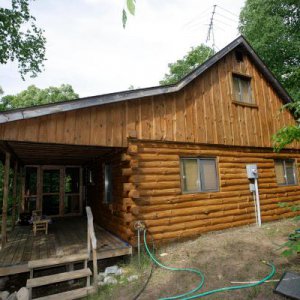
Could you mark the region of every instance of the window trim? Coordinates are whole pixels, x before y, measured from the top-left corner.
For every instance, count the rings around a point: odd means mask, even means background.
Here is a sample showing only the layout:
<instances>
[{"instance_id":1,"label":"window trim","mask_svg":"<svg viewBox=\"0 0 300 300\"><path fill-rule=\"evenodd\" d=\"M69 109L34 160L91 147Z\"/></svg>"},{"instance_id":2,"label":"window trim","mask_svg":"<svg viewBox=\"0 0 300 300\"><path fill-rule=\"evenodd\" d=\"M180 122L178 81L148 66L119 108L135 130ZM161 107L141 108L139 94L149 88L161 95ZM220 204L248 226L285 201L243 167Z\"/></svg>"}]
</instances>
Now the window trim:
<instances>
[{"instance_id":1,"label":"window trim","mask_svg":"<svg viewBox=\"0 0 300 300\"><path fill-rule=\"evenodd\" d=\"M256 103L255 98L253 92L252 76L250 76L250 75L237 72L231 72L231 89L232 101L234 104L251 107L256 108L258 107ZM251 93L251 102L247 102L241 101L235 97L234 82L234 77L242 79L248 81Z\"/></svg>"},{"instance_id":2,"label":"window trim","mask_svg":"<svg viewBox=\"0 0 300 300\"><path fill-rule=\"evenodd\" d=\"M274 168L276 180L277 185L280 186L295 186L299 184L298 178L296 164L297 166L297 161L296 159L286 158L277 158L279 159L274 159ZM288 182L287 184L286 166L286 161L293 161L293 175L295 183L289 184ZM285 183L278 183L276 171L276 162L281 162L283 163L284 175Z\"/></svg>"},{"instance_id":3,"label":"window trim","mask_svg":"<svg viewBox=\"0 0 300 300\"><path fill-rule=\"evenodd\" d=\"M209 156L210 157L203 156L199 157L197 156L193 156L189 157L183 156L184 157L180 157L180 171L181 189L181 193L183 194L187 194L204 193L219 192L220 190L220 185L218 167L218 162L217 157L213 157ZM194 160L196 159L197 161L199 188L199 190L187 191L184 190L184 173L182 160ZM202 168L200 162L202 160L213 160L215 163L215 172L216 176L217 188L212 190L202 190L202 175L201 177L202 172Z\"/></svg>"}]
</instances>

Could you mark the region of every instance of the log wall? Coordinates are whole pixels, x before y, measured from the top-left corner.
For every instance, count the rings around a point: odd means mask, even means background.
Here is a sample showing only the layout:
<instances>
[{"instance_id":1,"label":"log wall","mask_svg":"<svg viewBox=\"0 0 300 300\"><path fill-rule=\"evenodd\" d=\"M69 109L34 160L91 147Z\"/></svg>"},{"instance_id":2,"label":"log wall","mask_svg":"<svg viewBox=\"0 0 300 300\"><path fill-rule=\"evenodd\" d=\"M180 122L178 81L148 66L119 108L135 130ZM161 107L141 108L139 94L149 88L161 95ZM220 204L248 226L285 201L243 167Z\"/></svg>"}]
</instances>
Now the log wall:
<instances>
[{"instance_id":1,"label":"log wall","mask_svg":"<svg viewBox=\"0 0 300 300\"><path fill-rule=\"evenodd\" d=\"M286 151L279 154L273 153L272 149L215 147L217 146L170 143L156 143L144 141L131 141L129 148L131 152L131 164L135 166L129 179L134 191L132 198L135 204L130 207L133 218L131 229L135 220L143 220L156 240L164 240L195 236L205 232L255 223L255 211L253 197L249 189L249 181L246 174L246 164L255 162L258 166L259 180L258 179L261 207L262 223L296 215L287 208L278 207L278 202L287 202L291 204L300 204L300 188L299 184L292 186L278 186L275 175L274 158L296 158L298 178L300 169L300 151ZM180 157L191 157L215 157L217 161L217 167L219 178L219 192L184 194L181 191L180 166Z\"/></svg>"},{"instance_id":2,"label":"log wall","mask_svg":"<svg viewBox=\"0 0 300 300\"><path fill-rule=\"evenodd\" d=\"M231 52L180 91L175 93L126 101L49 115L41 117L7 123L0 125L0 140L7 140L86 145L128 147L128 137L134 137L140 139L217 144L239 146L262 147L272 147L271 137L276 131L285 125L296 123L291 114L286 111L279 113L282 103L279 97L246 55L243 62L237 62L234 53ZM232 89L232 71L252 76L252 90L256 106L245 106L233 102ZM291 148L298 146L291 144Z\"/></svg>"},{"instance_id":3,"label":"log wall","mask_svg":"<svg viewBox=\"0 0 300 300\"><path fill-rule=\"evenodd\" d=\"M129 183L129 178L132 174L132 170L130 166L129 156L125 153L121 154L113 154L108 157L93 162L89 167L92 171L94 184L87 184L87 198L93 212L95 222L127 241L131 241L133 237L134 233L131 229L130 225L133 220L131 210L135 204L129 194L132 184ZM104 203L104 168L103 166L104 162L108 163L112 165L112 196L113 200L111 204Z\"/></svg>"}]
</instances>

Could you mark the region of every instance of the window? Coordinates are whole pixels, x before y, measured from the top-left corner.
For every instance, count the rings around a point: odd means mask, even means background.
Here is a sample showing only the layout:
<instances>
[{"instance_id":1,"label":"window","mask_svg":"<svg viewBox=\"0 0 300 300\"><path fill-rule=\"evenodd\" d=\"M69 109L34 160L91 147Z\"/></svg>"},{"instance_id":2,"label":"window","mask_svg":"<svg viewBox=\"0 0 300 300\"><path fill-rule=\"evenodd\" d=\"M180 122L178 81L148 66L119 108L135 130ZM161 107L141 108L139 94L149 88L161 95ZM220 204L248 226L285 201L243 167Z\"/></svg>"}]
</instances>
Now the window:
<instances>
[{"instance_id":1,"label":"window","mask_svg":"<svg viewBox=\"0 0 300 300\"><path fill-rule=\"evenodd\" d=\"M284 160L275 160L275 171L278 185L295 185L297 182L295 166L295 160L291 159L286 159Z\"/></svg>"},{"instance_id":2,"label":"window","mask_svg":"<svg viewBox=\"0 0 300 300\"><path fill-rule=\"evenodd\" d=\"M182 158L181 163L182 191L185 193L202 192L218 191L218 178L216 168L216 162L214 158Z\"/></svg>"},{"instance_id":3,"label":"window","mask_svg":"<svg viewBox=\"0 0 300 300\"><path fill-rule=\"evenodd\" d=\"M112 167L110 164L106 164L105 162L104 167L104 203L108 204L112 202Z\"/></svg>"},{"instance_id":4,"label":"window","mask_svg":"<svg viewBox=\"0 0 300 300\"><path fill-rule=\"evenodd\" d=\"M234 101L235 101L248 104L254 104L254 101L252 97L251 84L251 77L246 76L242 75L234 74L232 75L233 83L233 93Z\"/></svg>"}]
</instances>

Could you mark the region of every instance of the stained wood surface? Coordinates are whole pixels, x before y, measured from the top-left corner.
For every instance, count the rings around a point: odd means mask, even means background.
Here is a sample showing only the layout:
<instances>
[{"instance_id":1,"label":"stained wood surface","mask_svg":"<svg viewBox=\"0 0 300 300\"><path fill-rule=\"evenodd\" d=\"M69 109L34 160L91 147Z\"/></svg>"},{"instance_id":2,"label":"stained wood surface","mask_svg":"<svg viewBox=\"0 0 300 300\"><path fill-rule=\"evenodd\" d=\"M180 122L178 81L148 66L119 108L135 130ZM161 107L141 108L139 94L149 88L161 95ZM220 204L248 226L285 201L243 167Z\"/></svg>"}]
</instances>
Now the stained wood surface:
<instances>
[{"instance_id":1,"label":"stained wood surface","mask_svg":"<svg viewBox=\"0 0 300 300\"><path fill-rule=\"evenodd\" d=\"M136 204L129 207L132 214L131 229L136 220L143 220L151 233L156 240L163 240L194 236L206 232L255 223L255 210L253 196L249 189L249 181L246 174L246 164L257 164L259 176L258 182L261 206L262 223L282 218L295 216L298 212L293 212L288 208L278 207L278 202L286 202L292 205L300 204L300 188L299 184L300 158L300 151L285 151L278 154L266 149L257 149L229 148L203 145L203 146L188 144L162 143L153 143L145 141L131 141L137 146L138 152L131 157L138 163L138 168L134 169L129 179L137 194L132 200ZM219 182L219 192L213 192L191 193L183 194L181 189L180 166L180 157L216 157ZM298 181L297 185L279 186L276 180L274 160L280 158L291 158L296 159ZM134 243L134 236L130 239Z\"/></svg>"},{"instance_id":2,"label":"stained wood surface","mask_svg":"<svg viewBox=\"0 0 300 300\"><path fill-rule=\"evenodd\" d=\"M16 226L15 230L9 235L8 242L3 250L0 251L0 276L21 272L25 272L29 270L27 265L28 261L35 260L66 257L77 254L86 254L87 236L86 218L73 217L58 220L49 226L49 233L47 236L41 233L37 234L37 236L33 236L32 230L32 226ZM131 254L131 247L114 235L106 231L99 226L95 226L95 233L98 241L97 246L97 259L106 258L121 255ZM14 268L17 264L21 268Z\"/></svg>"},{"instance_id":3,"label":"stained wood surface","mask_svg":"<svg viewBox=\"0 0 300 300\"><path fill-rule=\"evenodd\" d=\"M144 98L61 113L4 124L0 124L0 140L24 141L86 145L124 147L128 145L127 137L134 137L140 139L203 143L243 146L272 147L271 139L273 134L284 125L296 124L292 116L288 111L279 112L282 104L277 94L245 54L243 63L236 62L235 54L231 52L178 93ZM255 106L240 105L233 101L232 72L242 73L252 77L251 83ZM296 144L289 147L297 147Z\"/></svg>"}]
</instances>

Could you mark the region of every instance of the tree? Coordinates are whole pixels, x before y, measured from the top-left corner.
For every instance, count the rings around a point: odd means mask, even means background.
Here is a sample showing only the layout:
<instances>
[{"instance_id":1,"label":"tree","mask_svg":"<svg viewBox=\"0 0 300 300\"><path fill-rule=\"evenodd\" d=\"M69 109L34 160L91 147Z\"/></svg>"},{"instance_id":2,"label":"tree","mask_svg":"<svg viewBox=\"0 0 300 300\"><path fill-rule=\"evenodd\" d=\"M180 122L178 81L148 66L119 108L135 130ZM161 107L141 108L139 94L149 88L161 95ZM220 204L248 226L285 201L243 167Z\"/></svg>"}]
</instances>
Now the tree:
<instances>
[{"instance_id":1,"label":"tree","mask_svg":"<svg viewBox=\"0 0 300 300\"><path fill-rule=\"evenodd\" d=\"M43 35L43 31L36 26L34 17L30 14L29 7L29 0L11 0L11 9L4 8L0 8L0 64L5 64L9 61L17 61L20 74L21 74L22 80L27 73L31 73L31 77L35 77L40 71L43 66L43 62L45 59L45 46L46 40Z\"/></svg>"},{"instance_id":2,"label":"tree","mask_svg":"<svg viewBox=\"0 0 300 300\"><path fill-rule=\"evenodd\" d=\"M300 88L299 90L300 74L300 9L299 0L247 0L241 11L240 16L239 30L243 34L266 64L271 70L295 100L300 100Z\"/></svg>"},{"instance_id":3,"label":"tree","mask_svg":"<svg viewBox=\"0 0 300 300\"><path fill-rule=\"evenodd\" d=\"M300 101L297 101L284 105L283 109L287 109L291 111L294 115L297 122L295 125L286 126L280 129L273 137L274 146L274 150L278 152L282 150L283 148L289 144L290 144L295 141L299 142L300 140Z\"/></svg>"},{"instance_id":4,"label":"tree","mask_svg":"<svg viewBox=\"0 0 300 300\"><path fill-rule=\"evenodd\" d=\"M0 105L0 110L6 110L37 105L50 103L64 101L79 98L79 94L75 93L71 85L67 84L63 84L59 87L51 87L43 89L40 89L33 85L30 86L25 90L16 95L8 95L1 98Z\"/></svg>"},{"instance_id":5,"label":"tree","mask_svg":"<svg viewBox=\"0 0 300 300\"><path fill-rule=\"evenodd\" d=\"M172 84L177 82L194 69L200 65L210 57L214 54L213 49L203 44L196 47L192 47L190 51L181 59L178 60L174 63L169 63L168 65L169 69L169 73L164 75L166 76L159 82L161 86L162 85Z\"/></svg>"}]
</instances>

